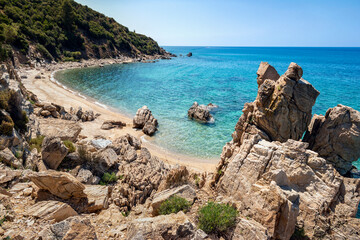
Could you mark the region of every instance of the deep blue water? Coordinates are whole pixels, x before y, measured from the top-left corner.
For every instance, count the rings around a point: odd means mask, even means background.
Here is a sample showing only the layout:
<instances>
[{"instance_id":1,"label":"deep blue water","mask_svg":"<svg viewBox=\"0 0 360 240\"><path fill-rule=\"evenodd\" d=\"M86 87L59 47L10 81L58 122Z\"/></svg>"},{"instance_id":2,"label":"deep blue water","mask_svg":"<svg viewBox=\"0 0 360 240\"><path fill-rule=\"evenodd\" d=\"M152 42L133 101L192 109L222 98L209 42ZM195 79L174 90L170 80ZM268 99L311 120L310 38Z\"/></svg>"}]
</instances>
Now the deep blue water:
<instances>
[{"instance_id":1,"label":"deep blue water","mask_svg":"<svg viewBox=\"0 0 360 240\"><path fill-rule=\"evenodd\" d=\"M252 47L165 47L165 49L180 56L171 60L162 60L155 63L142 63L106 66L102 68L75 69L56 73L55 77L62 83L95 99L104 104L111 106L132 117L141 106L147 105L159 121L159 131L153 138L154 142L171 151L203 158L218 158L225 143L231 139L231 134L240 115L245 102L250 102L255 99L257 92L256 72L261 61L267 61L277 69L280 75L284 73L291 62L297 62L303 69L304 73L303 77L315 86L321 92L312 111L317 114L325 114L327 109L341 103L360 111L360 48L308 48ZM214 114L215 123L205 125L187 119L187 111L194 101L204 104L211 102L220 106ZM188 53L192 51L193 57L179 57Z\"/></svg>"}]
</instances>

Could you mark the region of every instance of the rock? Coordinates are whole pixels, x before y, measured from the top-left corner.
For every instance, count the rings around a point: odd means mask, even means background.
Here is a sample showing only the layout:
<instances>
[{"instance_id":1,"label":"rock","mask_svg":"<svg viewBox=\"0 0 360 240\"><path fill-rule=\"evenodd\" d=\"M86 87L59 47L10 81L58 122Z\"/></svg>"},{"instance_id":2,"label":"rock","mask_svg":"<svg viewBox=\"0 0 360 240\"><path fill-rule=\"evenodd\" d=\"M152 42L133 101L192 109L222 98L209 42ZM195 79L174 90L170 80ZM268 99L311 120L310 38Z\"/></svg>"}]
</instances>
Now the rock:
<instances>
[{"instance_id":1,"label":"rock","mask_svg":"<svg viewBox=\"0 0 360 240\"><path fill-rule=\"evenodd\" d=\"M39 161L38 151L35 147L33 150L26 155L25 164L25 168L30 169L34 171L37 169L37 165Z\"/></svg>"},{"instance_id":2,"label":"rock","mask_svg":"<svg viewBox=\"0 0 360 240\"><path fill-rule=\"evenodd\" d=\"M68 153L68 148L61 142L60 138L50 137L45 137L42 144L42 149L41 151L42 159L47 166L52 169L57 169L57 168Z\"/></svg>"},{"instance_id":3,"label":"rock","mask_svg":"<svg viewBox=\"0 0 360 240\"><path fill-rule=\"evenodd\" d=\"M190 52L185 56L189 57L192 57L193 53L192 55L192 52Z\"/></svg>"},{"instance_id":4,"label":"rock","mask_svg":"<svg viewBox=\"0 0 360 240\"><path fill-rule=\"evenodd\" d=\"M44 103L42 107L42 109L47 111L52 112L56 111L56 106L53 105L48 103Z\"/></svg>"},{"instance_id":5,"label":"rock","mask_svg":"<svg viewBox=\"0 0 360 240\"><path fill-rule=\"evenodd\" d=\"M27 175L30 180L38 187L43 190L47 190L54 195L59 197L63 199L68 199L73 198L78 199L86 197L86 195L84 192L85 186L82 184L74 177L69 173L53 171L52 169L47 171L37 172L33 172Z\"/></svg>"},{"instance_id":6,"label":"rock","mask_svg":"<svg viewBox=\"0 0 360 240\"><path fill-rule=\"evenodd\" d=\"M118 158L115 151L112 149L110 147L99 152L97 156L98 169L96 170L103 172L107 171L110 168L114 166L117 162L117 158Z\"/></svg>"},{"instance_id":7,"label":"rock","mask_svg":"<svg viewBox=\"0 0 360 240\"><path fill-rule=\"evenodd\" d=\"M40 112L41 116L46 117L50 116L51 114L51 112L47 110L41 110Z\"/></svg>"},{"instance_id":8,"label":"rock","mask_svg":"<svg viewBox=\"0 0 360 240\"><path fill-rule=\"evenodd\" d=\"M267 229L260 224L255 221L250 219L248 220L241 218L238 221L238 222L232 235L234 240L235 239L243 240L252 239L256 239L263 240L270 239L270 237L267 232Z\"/></svg>"},{"instance_id":9,"label":"rock","mask_svg":"<svg viewBox=\"0 0 360 240\"><path fill-rule=\"evenodd\" d=\"M311 238L317 234L315 226L325 232L330 228L337 232L338 225L333 225L338 221L340 213L344 217L344 209L353 209L345 214L346 218L354 216L360 196L355 190L360 184L360 180L354 179L351 185L333 170L335 169L316 153L307 149L309 144L292 140L282 143L263 140L258 134L244 140L240 147L235 148L230 158L226 160L227 165L219 170L221 174L216 188L219 193L231 197L236 203L240 214L249 217L264 226L267 230L270 237L277 239L289 239L294 232L296 224L302 224L306 234Z\"/></svg>"},{"instance_id":10,"label":"rock","mask_svg":"<svg viewBox=\"0 0 360 240\"><path fill-rule=\"evenodd\" d=\"M135 128L143 129L143 132L148 135L151 135L158 129L156 128L158 124L157 119L154 118L151 112L148 108L147 106L143 106L142 108L138 109L136 114L133 120L133 124Z\"/></svg>"},{"instance_id":11,"label":"rock","mask_svg":"<svg viewBox=\"0 0 360 240\"><path fill-rule=\"evenodd\" d=\"M70 122L65 120L59 119L50 118L46 119L40 119L42 118L38 119L39 123L39 127L40 135L48 137L58 137L63 141L68 140L74 142L75 142L81 131L81 127L78 123L74 122Z\"/></svg>"},{"instance_id":12,"label":"rock","mask_svg":"<svg viewBox=\"0 0 360 240\"><path fill-rule=\"evenodd\" d=\"M184 166L180 166L173 169L169 172L165 178L161 183L159 187L158 191L163 191L171 187L175 187L186 184L187 180L188 182L189 173L186 167Z\"/></svg>"},{"instance_id":13,"label":"rock","mask_svg":"<svg viewBox=\"0 0 360 240\"><path fill-rule=\"evenodd\" d=\"M91 139L91 143L95 148L99 149L103 149L110 145L111 143L112 145L112 141L105 139L93 139L92 141Z\"/></svg>"},{"instance_id":14,"label":"rock","mask_svg":"<svg viewBox=\"0 0 360 240\"><path fill-rule=\"evenodd\" d=\"M13 155L12 151L8 148L5 149L0 151L0 162L2 162L11 167L17 168L21 168L22 166L22 164L19 159L18 159Z\"/></svg>"},{"instance_id":15,"label":"rock","mask_svg":"<svg viewBox=\"0 0 360 240\"><path fill-rule=\"evenodd\" d=\"M194 189L189 185L184 185L182 186L165 190L161 192L156 193L153 198L152 204L151 205L153 209L152 213L154 217L155 216L159 214L159 209L162 203L171 197L175 195L179 197L183 198L190 202L191 205L194 201L196 197L196 193Z\"/></svg>"},{"instance_id":16,"label":"rock","mask_svg":"<svg viewBox=\"0 0 360 240\"><path fill-rule=\"evenodd\" d=\"M309 143L309 148L319 153L320 156L324 158L330 163L343 175L347 174L352 169L352 162L357 161L360 157L360 112L359 112L347 106L340 105L329 109L324 116L320 115L314 115L310 124L309 129L306 133L303 140L304 141Z\"/></svg>"},{"instance_id":17,"label":"rock","mask_svg":"<svg viewBox=\"0 0 360 240\"><path fill-rule=\"evenodd\" d=\"M6 184L10 182L18 180L22 175L23 172L19 170L1 170L0 168L0 184Z\"/></svg>"},{"instance_id":18,"label":"rock","mask_svg":"<svg viewBox=\"0 0 360 240\"><path fill-rule=\"evenodd\" d=\"M56 201L41 201L27 209L25 211L24 215L26 216L30 216L38 218L42 218L46 220L54 220L57 222L64 220L69 217L78 215L77 214L77 212L67 204L65 203L60 202Z\"/></svg>"},{"instance_id":19,"label":"rock","mask_svg":"<svg viewBox=\"0 0 360 240\"><path fill-rule=\"evenodd\" d=\"M88 205L86 209L90 212L96 212L103 209L107 209L109 205L108 201L111 194L112 189L111 188L107 186L95 185L86 185L84 191L88 199Z\"/></svg>"},{"instance_id":20,"label":"rock","mask_svg":"<svg viewBox=\"0 0 360 240\"><path fill-rule=\"evenodd\" d=\"M92 171L82 168L78 171L78 173L76 177L81 183L88 184L97 184L99 179L97 178L99 177L93 176Z\"/></svg>"},{"instance_id":21,"label":"rock","mask_svg":"<svg viewBox=\"0 0 360 240\"><path fill-rule=\"evenodd\" d=\"M312 108L319 93L311 84L298 75L303 72L300 67L294 63L291 63L286 73L277 80L266 79L259 87L257 97L255 101L251 103L246 103L243 110L243 114L236 125L233 135L233 142L243 143L244 133L257 133L261 134L263 139L284 142L290 139L299 140L302 136L311 120L312 112Z\"/></svg>"},{"instance_id":22,"label":"rock","mask_svg":"<svg viewBox=\"0 0 360 240\"><path fill-rule=\"evenodd\" d=\"M127 235L127 239L131 240L140 239L158 239L160 235L164 239L191 239L195 236L196 228L193 223L191 223L187 216L182 212L176 213L178 214L163 215L152 218L143 218L134 220L128 224L128 228Z\"/></svg>"},{"instance_id":23,"label":"rock","mask_svg":"<svg viewBox=\"0 0 360 240\"><path fill-rule=\"evenodd\" d=\"M121 128L126 126L126 123L124 123L120 121L104 121L101 127L101 129L105 130L109 130L115 128Z\"/></svg>"},{"instance_id":24,"label":"rock","mask_svg":"<svg viewBox=\"0 0 360 240\"><path fill-rule=\"evenodd\" d=\"M266 62L261 62L259 67L257 71L257 82L259 87L266 79L271 79L269 80L277 81L280 77L275 68L268 63Z\"/></svg>"},{"instance_id":25,"label":"rock","mask_svg":"<svg viewBox=\"0 0 360 240\"><path fill-rule=\"evenodd\" d=\"M39 234L39 238L46 240L52 240L59 239L66 240L75 239L79 240L81 239L94 240L98 240L94 227L91 223L89 219L82 218L78 217L71 217L67 219L55 224L45 227Z\"/></svg>"},{"instance_id":26,"label":"rock","mask_svg":"<svg viewBox=\"0 0 360 240\"><path fill-rule=\"evenodd\" d=\"M56 111L52 111L51 114L54 118L60 118L60 114Z\"/></svg>"},{"instance_id":27,"label":"rock","mask_svg":"<svg viewBox=\"0 0 360 240\"><path fill-rule=\"evenodd\" d=\"M188 111L188 117L191 119L193 119L204 122L208 122L213 121L213 118L208 107L204 105L200 105L196 102L195 101Z\"/></svg>"}]
</instances>

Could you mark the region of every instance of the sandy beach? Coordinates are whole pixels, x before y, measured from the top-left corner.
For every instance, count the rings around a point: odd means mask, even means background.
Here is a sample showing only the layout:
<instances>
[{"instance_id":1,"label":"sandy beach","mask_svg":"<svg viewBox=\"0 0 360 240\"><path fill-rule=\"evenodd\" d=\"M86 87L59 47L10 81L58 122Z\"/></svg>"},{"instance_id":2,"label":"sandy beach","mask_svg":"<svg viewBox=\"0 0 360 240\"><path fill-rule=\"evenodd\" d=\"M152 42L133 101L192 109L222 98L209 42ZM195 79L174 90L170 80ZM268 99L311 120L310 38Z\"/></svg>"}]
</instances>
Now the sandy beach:
<instances>
[{"instance_id":1,"label":"sandy beach","mask_svg":"<svg viewBox=\"0 0 360 240\"><path fill-rule=\"evenodd\" d=\"M22 78L22 82L27 89L37 95L38 99L42 102L55 103L62 105L67 111L71 107L75 108L82 107L83 110L91 110L95 113L101 114L98 118L91 122L80 122L82 129L80 134L89 138L100 136L107 139L114 140L123 135L128 133L141 139L144 146L150 150L151 154L156 156L166 163L183 165L198 171L205 172L213 172L219 159L204 159L187 156L171 152L161 147L151 143L151 137L146 136L143 132L132 127L132 119L117 111L101 104L97 103L95 99L82 95L67 88L58 83L53 77L53 72L72 68L100 66L111 64L131 63L132 59L104 59L100 60L95 60L83 61L80 63L62 63L46 65L46 67L30 68L23 68L18 71ZM101 130L101 124L107 120L115 120L125 122L127 126L121 129Z\"/></svg>"}]
</instances>

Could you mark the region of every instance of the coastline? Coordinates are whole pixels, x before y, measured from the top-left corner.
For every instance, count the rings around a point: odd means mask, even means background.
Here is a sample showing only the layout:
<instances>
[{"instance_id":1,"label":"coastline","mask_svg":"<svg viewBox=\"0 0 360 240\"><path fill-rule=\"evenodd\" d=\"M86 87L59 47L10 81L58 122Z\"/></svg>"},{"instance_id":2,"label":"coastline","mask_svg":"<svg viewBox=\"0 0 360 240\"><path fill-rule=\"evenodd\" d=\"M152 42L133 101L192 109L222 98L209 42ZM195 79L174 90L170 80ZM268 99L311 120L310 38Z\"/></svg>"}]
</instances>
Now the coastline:
<instances>
[{"instance_id":1,"label":"coastline","mask_svg":"<svg viewBox=\"0 0 360 240\"><path fill-rule=\"evenodd\" d=\"M63 105L67 111L71 107L76 108L81 107L85 110L91 110L101 115L92 122L80 122L82 129L80 134L92 138L99 135L110 140L114 140L123 135L128 133L142 140L144 146L149 149L152 155L156 156L164 162L171 164L177 164L185 166L201 172L214 172L217 163L221 159L210 159L193 157L169 151L151 142L150 137L146 136L142 131L132 128L132 118L122 113L117 109L112 108L104 104L100 103L95 99L73 90L67 86L65 86L55 79L54 74L58 71L77 68L92 67L101 67L105 65L133 63L138 61L130 59L97 59L85 60L81 62L68 62L44 65L40 67L32 68L20 68L19 71L20 76L27 76L21 80L26 89L34 93L41 101ZM119 129L104 130L100 129L102 123L107 120L116 120L126 123L126 127Z\"/></svg>"}]
</instances>

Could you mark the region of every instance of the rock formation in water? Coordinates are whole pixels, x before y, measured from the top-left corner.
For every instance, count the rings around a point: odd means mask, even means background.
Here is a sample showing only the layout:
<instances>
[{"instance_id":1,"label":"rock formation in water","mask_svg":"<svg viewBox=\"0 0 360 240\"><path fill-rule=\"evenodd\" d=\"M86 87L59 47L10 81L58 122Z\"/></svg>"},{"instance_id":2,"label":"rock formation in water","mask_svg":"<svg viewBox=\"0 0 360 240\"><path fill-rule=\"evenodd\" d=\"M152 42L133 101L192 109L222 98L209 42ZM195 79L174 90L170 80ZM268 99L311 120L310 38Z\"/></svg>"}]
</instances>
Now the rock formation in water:
<instances>
[{"instance_id":1,"label":"rock formation in water","mask_svg":"<svg viewBox=\"0 0 360 240\"><path fill-rule=\"evenodd\" d=\"M236 125L232 141L224 146L220 162L215 173L213 185L220 195L228 196L228 201L235 203L241 215L249 217L259 223L267 229L269 237L275 239L290 239L296 229L311 238L338 239L355 239L359 237L358 229L360 225L360 219L354 219L360 199L360 180L344 178L338 173L330 163L334 164L336 168L342 167L358 157L358 150L353 146L359 146L358 113L350 108L341 106L329 110L325 117L314 117L306 138L309 143L299 141L311 120L311 110L319 93L313 86L302 78L302 70L296 63L291 63L286 73L277 79L277 73L275 69L266 63L261 63L258 74L259 91L256 100L252 103L246 103L241 117ZM343 154L343 158L331 158L332 154ZM337 144L345 151L337 150L332 147ZM348 155L344 154L348 150Z\"/></svg>"},{"instance_id":2,"label":"rock formation in water","mask_svg":"<svg viewBox=\"0 0 360 240\"><path fill-rule=\"evenodd\" d=\"M194 119L198 121L205 122L209 122L213 121L213 117L210 112L212 109L218 107L212 104L207 106L203 105L200 105L196 102L195 101L188 111L188 116L190 119Z\"/></svg>"},{"instance_id":3,"label":"rock formation in water","mask_svg":"<svg viewBox=\"0 0 360 240\"><path fill-rule=\"evenodd\" d=\"M146 135L152 136L157 130L158 123L157 119L154 118L151 111L149 110L147 106L143 106L142 108L138 109L138 110L133 120L133 124L135 128L143 129L142 130Z\"/></svg>"},{"instance_id":4,"label":"rock formation in water","mask_svg":"<svg viewBox=\"0 0 360 240\"><path fill-rule=\"evenodd\" d=\"M340 105L329 109L324 116L315 114L304 137L304 141L309 142L309 148L319 153L320 156L324 158L330 163L343 175L347 174L352 168L352 162L357 161L360 157L360 112L346 106Z\"/></svg>"}]
</instances>

